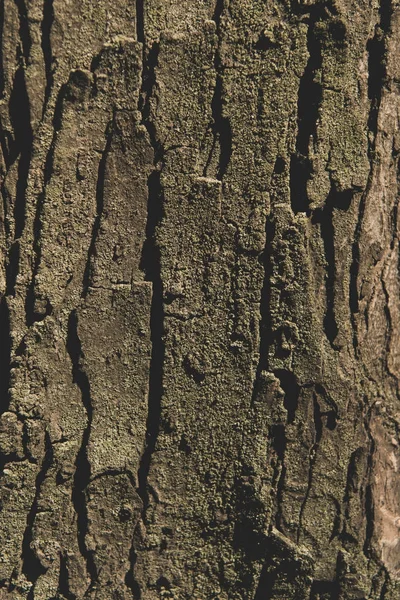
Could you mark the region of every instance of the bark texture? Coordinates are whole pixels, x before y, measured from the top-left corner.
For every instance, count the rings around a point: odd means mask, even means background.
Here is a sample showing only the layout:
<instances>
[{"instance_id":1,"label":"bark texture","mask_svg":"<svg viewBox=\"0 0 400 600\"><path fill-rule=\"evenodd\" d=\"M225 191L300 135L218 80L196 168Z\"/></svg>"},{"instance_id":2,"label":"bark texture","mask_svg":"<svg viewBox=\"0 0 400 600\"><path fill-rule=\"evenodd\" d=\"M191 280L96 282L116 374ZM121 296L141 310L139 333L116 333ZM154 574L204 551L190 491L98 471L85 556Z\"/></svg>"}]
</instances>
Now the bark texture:
<instances>
[{"instance_id":1,"label":"bark texture","mask_svg":"<svg viewBox=\"0 0 400 600\"><path fill-rule=\"evenodd\" d=\"M400 319L399 232L400 4L393 0L169 0L0 0L0 337L0 598L6 600L185 600L396 600L400 594Z\"/></svg>"}]
</instances>

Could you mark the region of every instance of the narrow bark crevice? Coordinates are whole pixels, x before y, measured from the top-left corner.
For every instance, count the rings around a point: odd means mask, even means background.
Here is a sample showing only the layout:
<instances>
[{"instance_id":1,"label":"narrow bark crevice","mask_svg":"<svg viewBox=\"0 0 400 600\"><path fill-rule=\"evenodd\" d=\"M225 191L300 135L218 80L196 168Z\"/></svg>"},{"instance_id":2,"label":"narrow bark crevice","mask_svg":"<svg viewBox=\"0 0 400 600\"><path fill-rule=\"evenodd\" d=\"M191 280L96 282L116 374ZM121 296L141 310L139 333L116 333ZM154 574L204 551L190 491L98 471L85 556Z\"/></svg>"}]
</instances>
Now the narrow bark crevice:
<instances>
[{"instance_id":1,"label":"narrow bark crevice","mask_svg":"<svg viewBox=\"0 0 400 600\"><path fill-rule=\"evenodd\" d=\"M22 52L26 66L28 63L32 44L32 40L29 28L29 23L28 18L27 7L24 0L14 0L16 6L18 10L19 20L19 34L21 45Z\"/></svg>"},{"instance_id":2,"label":"narrow bark crevice","mask_svg":"<svg viewBox=\"0 0 400 600\"><path fill-rule=\"evenodd\" d=\"M393 325L392 318L389 306L390 298L388 289L385 283L385 280L383 274L381 274L381 282L383 294L385 301L384 312L386 320L385 343L385 366L387 374L395 380L395 384L398 385L398 380L396 376L391 373L389 365L389 361L391 353L391 348L393 329Z\"/></svg>"},{"instance_id":3,"label":"narrow bark crevice","mask_svg":"<svg viewBox=\"0 0 400 600\"><path fill-rule=\"evenodd\" d=\"M10 118L14 132L13 157L12 163L19 155L18 172L18 178L14 210L14 222L15 230L14 235L15 239L21 237L25 224L26 194L28 183L28 178L32 154L33 138L33 133L30 120L30 104L26 86L24 67L20 66L15 73L12 92L10 96L9 107Z\"/></svg>"},{"instance_id":4,"label":"narrow bark crevice","mask_svg":"<svg viewBox=\"0 0 400 600\"><path fill-rule=\"evenodd\" d=\"M277 468L280 469L279 477L276 484L276 505L275 524L278 530L283 531L283 523L282 506L286 477L285 455L287 443L286 426L294 422L301 388L298 384L293 373L284 369L274 370L274 374L279 380L281 389L284 391L284 398L283 403L287 413L286 425L280 424L272 426L270 430L270 438L279 462Z\"/></svg>"},{"instance_id":5,"label":"narrow bark crevice","mask_svg":"<svg viewBox=\"0 0 400 600\"><path fill-rule=\"evenodd\" d=\"M11 153L13 149L13 139L11 133L3 128L2 122L0 117L0 143L1 151L4 162L5 169L2 174L3 176L7 172L12 163L12 155ZM4 183L3 182L1 186L4 207L5 205L6 207L4 187ZM0 65L0 71L1 69L1 63ZM0 94L0 99L2 97Z\"/></svg>"},{"instance_id":6,"label":"narrow bark crevice","mask_svg":"<svg viewBox=\"0 0 400 600\"><path fill-rule=\"evenodd\" d=\"M34 261L31 281L27 291L25 304L26 324L30 326L37 321L43 320L51 311L51 305L47 302L46 312L36 312L35 307L36 296L35 293L35 281L39 271L41 260L41 242L42 220L43 211L46 198L46 187L50 181L53 174L54 166L54 156L58 132L61 130L62 122L63 104L68 86L65 83L60 89L57 99L53 119L53 135L45 160L43 175L43 189L37 198L33 228L33 239Z\"/></svg>"},{"instance_id":7,"label":"narrow bark crevice","mask_svg":"<svg viewBox=\"0 0 400 600\"><path fill-rule=\"evenodd\" d=\"M271 278L273 271L273 263L272 259L273 249L272 244L275 237L275 225L274 221L267 217L265 228L266 241L264 250L260 257L262 263L264 268L264 277L260 300L260 314L259 337L259 356L253 388L252 399L252 406L256 400L260 384L262 371L268 370L269 362L269 351L272 341L271 306Z\"/></svg>"},{"instance_id":8,"label":"narrow bark crevice","mask_svg":"<svg viewBox=\"0 0 400 600\"><path fill-rule=\"evenodd\" d=\"M145 37L144 14L144 0L136 0L136 29L137 41L145 45Z\"/></svg>"},{"instance_id":9,"label":"narrow bark crevice","mask_svg":"<svg viewBox=\"0 0 400 600\"><path fill-rule=\"evenodd\" d=\"M143 520L146 521L146 513L149 501L147 482L150 466L151 458L155 448L159 431L161 411L162 385L165 347L163 339L164 323L163 289L161 275L161 260L160 251L156 238L157 229L163 217L164 193L161 179L164 156L164 149L158 138L155 125L152 120L150 100L156 89L156 70L160 47L159 42L154 42L150 48L145 45L144 18L144 0L137 0L137 12L138 36L143 42L143 59L142 86L138 105L142 115L142 123L146 127L154 153L154 169L148 179L148 198L146 232L146 237L143 247L140 268L144 272L146 281L151 281L153 288L150 320L151 340L152 347L150 363L148 405L148 414L146 428L145 448L140 463L138 474L138 491L143 503Z\"/></svg>"},{"instance_id":10,"label":"narrow bark crevice","mask_svg":"<svg viewBox=\"0 0 400 600\"><path fill-rule=\"evenodd\" d=\"M67 558L64 552L61 552L60 555L59 584L58 582L58 592L64 600L77 600L76 595L71 592L69 588L69 575L67 563Z\"/></svg>"},{"instance_id":11,"label":"narrow bark crevice","mask_svg":"<svg viewBox=\"0 0 400 600\"><path fill-rule=\"evenodd\" d=\"M323 324L325 334L331 346L335 351L341 348L334 343L339 331L335 311L336 260L335 243L335 229L333 219L334 214L339 210L346 211L349 209L353 196L353 190L348 190L341 192L337 192L332 184L331 190L322 209L317 209L313 212L312 219L313 224L319 224L324 247L326 264L326 276L325 280L326 296L326 309Z\"/></svg>"},{"instance_id":12,"label":"narrow bark crevice","mask_svg":"<svg viewBox=\"0 0 400 600\"><path fill-rule=\"evenodd\" d=\"M96 244L99 232L104 209L104 197L106 177L107 160L110 152L114 130L114 116L113 119L109 124L106 131L106 143L99 162L96 189L96 216L93 224L91 237L83 279L82 292L82 298L86 297L92 280L93 258L95 254Z\"/></svg>"},{"instance_id":13,"label":"narrow bark crevice","mask_svg":"<svg viewBox=\"0 0 400 600\"><path fill-rule=\"evenodd\" d=\"M385 575L385 577L381 590L379 598L379 600L384 600L388 597L386 595L389 591L389 587L391 580L390 575L386 568L382 567L384 571Z\"/></svg>"},{"instance_id":14,"label":"narrow bark crevice","mask_svg":"<svg viewBox=\"0 0 400 600\"><path fill-rule=\"evenodd\" d=\"M0 375L0 415L8 410L10 401L9 394L11 370L11 336L10 317L9 310L6 298L3 296L0 300L0 362L1 366Z\"/></svg>"},{"instance_id":15,"label":"narrow bark crevice","mask_svg":"<svg viewBox=\"0 0 400 600\"><path fill-rule=\"evenodd\" d=\"M10 401L11 362L11 351L12 347L11 338L10 315L6 298L3 296L0 300L0 363L1 367L0 372L0 416L9 409ZM1 474L7 461L6 457L0 452L0 472Z\"/></svg>"},{"instance_id":16,"label":"narrow bark crevice","mask_svg":"<svg viewBox=\"0 0 400 600\"><path fill-rule=\"evenodd\" d=\"M224 8L224 0L217 0L213 16L216 27L218 42L214 58L214 67L216 75L216 81L211 105L212 115L212 123L211 128L213 135L213 142L207 162L204 168L204 176L206 176L210 164L215 151L218 147L219 153L217 171L215 176L218 180L222 181L225 175L232 156L232 130L229 118L223 116L224 98L223 79L224 67L221 55L221 19Z\"/></svg>"},{"instance_id":17,"label":"narrow bark crevice","mask_svg":"<svg viewBox=\"0 0 400 600\"><path fill-rule=\"evenodd\" d=\"M34 585L38 578L45 573L47 569L43 566L36 554L32 546L34 534L34 528L35 520L38 510L38 506L42 485L53 462L53 450L49 434L46 430L45 437L45 453L40 470L36 478L35 486L36 490L33 503L27 518L27 525L24 533L22 545L22 572L32 584L31 592L28 596L28 600L33 599Z\"/></svg>"},{"instance_id":18,"label":"narrow bark crevice","mask_svg":"<svg viewBox=\"0 0 400 600\"><path fill-rule=\"evenodd\" d=\"M141 600L141 589L139 583L135 579L133 570L135 565L137 561L137 554L135 550L135 538L137 527L134 533L132 544L130 549L129 558L130 568L127 573L125 577L125 584L129 590L131 590L133 598L136 600Z\"/></svg>"},{"instance_id":19,"label":"narrow bark crevice","mask_svg":"<svg viewBox=\"0 0 400 600\"><path fill-rule=\"evenodd\" d=\"M45 67L46 79L46 84L44 101L42 113L42 118L44 116L53 86L53 59L51 43L51 31L54 20L54 7L53 0L43 0L43 17L41 27L42 38L41 43Z\"/></svg>"},{"instance_id":20,"label":"narrow bark crevice","mask_svg":"<svg viewBox=\"0 0 400 600\"><path fill-rule=\"evenodd\" d=\"M369 445L367 461L367 468L365 494L365 503L364 505L366 522L365 531L365 540L363 546L364 555L368 558L372 558L372 541L374 530L375 515L374 514L374 501L372 489L373 458L375 450L375 443L370 428L370 423L372 416L373 407L371 407L364 421L364 427L369 441Z\"/></svg>"},{"instance_id":21,"label":"narrow bark crevice","mask_svg":"<svg viewBox=\"0 0 400 600\"><path fill-rule=\"evenodd\" d=\"M306 492L301 505L299 515L299 522L297 534L297 543L299 543L302 531L303 517L307 502L310 494L313 481L313 473L319 444L322 436L323 424L321 410L318 400L314 393L313 403L314 411L314 423L315 433L314 442L309 452L309 460L308 479Z\"/></svg>"},{"instance_id":22,"label":"narrow bark crevice","mask_svg":"<svg viewBox=\"0 0 400 600\"><path fill-rule=\"evenodd\" d=\"M295 375L290 371L284 369L274 370L274 375L280 380L280 386L284 392L284 406L287 412L287 424L291 424L294 422L298 405L301 386L297 382Z\"/></svg>"},{"instance_id":23,"label":"narrow bark crevice","mask_svg":"<svg viewBox=\"0 0 400 600\"><path fill-rule=\"evenodd\" d=\"M347 471L345 491L342 504L344 520L342 528L339 536L345 548L351 545L357 544L357 540L349 530L350 512L350 502L352 495L357 492L357 486L356 484L358 475L357 470L358 464L363 460L363 449L358 448L351 454Z\"/></svg>"},{"instance_id":24,"label":"narrow bark crevice","mask_svg":"<svg viewBox=\"0 0 400 600\"><path fill-rule=\"evenodd\" d=\"M323 15L323 7L315 5L310 11L307 45L309 54L309 58L305 69L300 81L298 96L298 129L295 152L291 157L290 168L290 188L291 206L294 213L307 212L309 208L309 204L307 192L307 183L311 176L312 168L309 156L309 147L311 140L316 138L320 107L322 99L322 85L317 79L317 75L322 67L322 56L321 45L316 34L316 25Z\"/></svg>"},{"instance_id":25,"label":"narrow bark crevice","mask_svg":"<svg viewBox=\"0 0 400 600\"><path fill-rule=\"evenodd\" d=\"M155 448L160 426L161 408L161 401L163 390L163 371L165 350L163 337L164 331L164 318L163 289L161 277L161 263L160 251L155 238L157 228L162 218L163 194L160 171L156 170L150 175L148 183L148 216L146 232L146 241L143 252L141 267L145 273L146 280L152 282L153 288L150 323L152 348L150 366L148 404L148 415L147 419L145 449L141 459L138 475L138 492L143 502L144 514L145 516L149 500L147 486L147 480L150 467L151 458Z\"/></svg>"},{"instance_id":26,"label":"narrow bark crevice","mask_svg":"<svg viewBox=\"0 0 400 600\"><path fill-rule=\"evenodd\" d=\"M90 481L91 471L91 467L87 453L87 448L91 432L91 428L93 417L93 407L92 403L89 379L83 368L82 361L84 355L78 333L78 316L76 311L72 311L69 318L68 327L68 334L66 347L71 360L73 381L78 387L81 393L82 402L86 412L87 420L86 428L83 433L81 447L78 453L75 464L75 468L74 482L72 494L72 501L77 515L78 537L78 543L81 554L86 562L87 570L91 580L91 587L98 581L98 574L94 559L93 552L88 550L86 543L86 536L88 532L88 518L86 500L86 489Z\"/></svg>"},{"instance_id":27,"label":"narrow bark crevice","mask_svg":"<svg viewBox=\"0 0 400 600\"><path fill-rule=\"evenodd\" d=\"M148 194L146 236L142 251L140 266L145 275L145 280L152 283L152 296L150 320L150 329L151 351L149 377L148 406L144 447L138 470L137 492L142 502L142 523L146 526L149 503L148 479L152 457L158 440L161 416L161 405L163 390L163 376L165 349L164 342L164 319L163 288L161 276L161 260L160 249L156 239L157 231L163 217L164 195L161 177L164 164L164 148L158 138L155 124L152 119L150 100L156 89L156 72L160 47L159 42L154 42L149 49L145 42L144 19L144 0L137 0L137 39L143 43L142 85L139 98L139 107L142 117L142 124L146 127L154 154L154 169L147 179ZM133 536L130 552L130 571L126 574L125 582L135 598L141 599L141 587L134 574L137 557L135 546L143 541L138 526Z\"/></svg>"},{"instance_id":28,"label":"narrow bark crevice","mask_svg":"<svg viewBox=\"0 0 400 600\"><path fill-rule=\"evenodd\" d=\"M20 252L20 245L19 240L14 240L9 247L6 259L6 294L9 296L15 297L16 291L16 283L19 272Z\"/></svg>"}]
</instances>

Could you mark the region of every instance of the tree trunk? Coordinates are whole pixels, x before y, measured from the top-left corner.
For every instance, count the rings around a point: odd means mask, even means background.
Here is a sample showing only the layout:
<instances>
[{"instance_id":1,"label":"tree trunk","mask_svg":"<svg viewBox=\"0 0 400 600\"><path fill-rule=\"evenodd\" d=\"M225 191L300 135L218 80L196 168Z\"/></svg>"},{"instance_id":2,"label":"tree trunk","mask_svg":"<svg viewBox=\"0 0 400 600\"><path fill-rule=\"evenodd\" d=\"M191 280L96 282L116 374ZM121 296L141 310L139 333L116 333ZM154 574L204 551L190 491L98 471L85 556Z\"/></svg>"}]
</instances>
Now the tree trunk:
<instances>
[{"instance_id":1,"label":"tree trunk","mask_svg":"<svg viewBox=\"0 0 400 600\"><path fill-rule=\"evenodd\" d=\"M0 0L0 176L2 199L0 210L0 334L0 469L0 598L7 600L154 600L162 598L205 600L396 600L400 593L400 301L398 216L400 136L400 7L393 1L320 0L20 0Z\"/></svg>"}]
</instances>

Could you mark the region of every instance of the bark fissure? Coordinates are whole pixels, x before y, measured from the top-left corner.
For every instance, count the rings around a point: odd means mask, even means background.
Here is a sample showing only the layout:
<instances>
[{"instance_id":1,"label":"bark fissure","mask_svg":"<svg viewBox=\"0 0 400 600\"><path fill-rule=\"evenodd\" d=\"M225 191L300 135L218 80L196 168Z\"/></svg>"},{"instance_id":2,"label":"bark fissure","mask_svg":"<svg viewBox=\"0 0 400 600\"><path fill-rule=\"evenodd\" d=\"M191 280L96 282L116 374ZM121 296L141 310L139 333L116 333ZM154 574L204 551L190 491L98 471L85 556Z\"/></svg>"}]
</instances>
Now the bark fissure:
<instances>
[{"instance_id":1,"label":"bark fissure","mask_svg":"<svg viewBox=\"0 0 400 600\"><path fill-rule=\"evenodd\" d=\"M67 600L77 600L76 595L70 592L69 586L69 576L67 564L67 558L63 552L60 555L60 568L59 573L58 592L61 596Z\"/></svg>"},{"instance_id":2,"label":"bark fissure","mask_svg":"<svg viewBox=\"0 0 400 600\"><path fill-rule=\"evenodd\" d=\"M145 280L152 282L152 297L150 321L151 354L149 378L148 409L146 426L145 447L140 462L138 473L138 493L143 503L143 510L142 514L143 522L146 523L146 516L149 503L148 486L148 478L152 456L156 446L160 426L161 408L161 402L163 390L164 344L163 336L164 330L164 318L163 289L161 275L161 257L156 238L157 229L162 220L164 198L161 178L164 161L164 148L158 139L156 129L151 117L150 101L156 85L156 68L158 63L159 43L154 42L150 50L143 44L143 69L140 108L142 115L142 121L147 130L154 153L154 169L148 179L148 196L146 238L143 248L141 268L145 274ZM137 23L143 23L144 17L141 11ZM143 11L143 5L140 1L136 7ZM136 554L131 552L132 560Z\"/></svg>"},{"instance_id":3,"label":"bark fissure","mask_svg":"<svg viewBox=\"0 0 400 600\"><path fill-rule=\"evenodd\" d=\"M0 375L0 415L8 410L10 401L9 393L11 372L11 338L10 317L9 310L6 298L3 296L0 301L0 362L1 366Z\"/></svg>"},{"instance_id":4,"label":"bark fissure","mask_svg":"<svg viewBox=\"0 0 400 600\"><path fill-rule=\"evenodd\" d=\"M34 221L33 222L33 240L32 245L34 253L34 257L31 282L28 288L25 302L26 322L29 327L36 321L42 320L51 312L51 307L48 302L45 313L35 311L35 281L39 271L42 256L41 247L41 236L43 211L46 198L46 188L52 178L54 169L54 156L58 133L61 129L62 123L63 102L65 97L67 86L64 84L60 89L57 98L53 118L53 135L46 155L43 173L43 187L37 198Z\"/></svg>"},{"instance_id":5,"label":"bark fissure","mask_svg":"<svg viewBox=\"0 0 400 600\"><path fill-rule=\"evenodd\" d=\"M93 224L91 237L83 279L82 292L82 297L86 298L91 282L91 273L93 257L95 253L96 242L98 238L104 207L104 196L106 177L107 160L111 147L114 130L114 120L109 123L106 133L106 143L99 162L96 189L96 215Z\"/></svg>"},{"instance_id":6,"label":"bark fissure","mask_svg":"<svg viewBox=\"0 0 400 600\"><path fill-rule=\"evenodd\" d=\"M46 81L45 95L42 113L42 117L44 116L50 96L53 86L53 59L51 43L51 32L54 20L54 0L43 0L43 17L41 27L42 38L41 43L45 65Z\"/></svg>"},{"instance_id":7,"label":"bark fissure","mask_svg":"<svg viewBox=\"0 0 400 600\"><path fill-rule=\"evenodd\" d=\"M68 327L67 350L71 360L73 381L78 387L80 391L83 405L85 409L87 420L86 428L83 433L81 447L78 453L75 464L75 469L74 482L72 494L72 500L77 516L78 538L78 543L81 554L86 562L87 570L91 580L91 587L95 584L98 578L97 570L92 552L88 550L86 543L86 536L88 532L88 521L86 491L91 475L91 467L87 453L87 448L91 432L91 428L93 417L93 407L90 388L90 383L87 375L84 370L82 365L83 355L80 338L78 332L78 316L76 311L72 311L69 318Z\"/></svg>"},{"instance_id":8,"label":"bark fissure","mask_svg":"<svg viewBox=\"0 0 400 600\"><path fill-rule=\"evenodd\" d=\"M321 410L319 403L315 394L313 400L314 412L314 424L315 432L314 443L310 449L309 454L309 462L307 488L299 512L299 524L297 534L297 542L299 543L303 527L303 519L304 513L310 494L313 482L313 473L319 445L322 435L323 424Z\"/></svg>"},{"instance_id":9,"label":"bark fissure","mask_svg":"<svg viewBox=\"0 0 400 600\"><path fill-rule=\"evenodd\" d=\"M34 500L27 518L27 524L24 535L22 545L22 572L33 585L27 600L33 600L34 596L34 585L40 576L46 572L46 568L41 563L34 550L32 545L34 534L35 519L38 511L38 503L42 488L42 485L53 462L53 450L49 434L46 431L45 438L45 452L41 467L36 479L35 486L36 488Z\"/></svg>"},{"instance_id":10,"label":"bark fissure","mask_svg":"<svg viewBox=\"0 0 400 600\"><path fill-rule=\"evenodd\" d=\"M22 53L26 64L28 64L29 59L31 50L32 42L29 26L27 7L24 0L14 0L16 6L18 10L19 18L19 33L21 45Z\"/></svg>"},{"instance_id":11,"label":"bark fissure","mask_svg":"<svg viewBox=\"0 0 400 600\"><path fill-rule=\"evenodd\" d=\"M14 152L15 160L19 155L18 172L18 180L16 192L14 211L14 239L20 238L25 226L26 197L26 193L28 185L28 178L31 160L33 143L33 133L30 120L30 103L27 91L24 68L21 65L16 72L14 79L14 83L9 105L10 113L10 119L12 123L14 132Z\"/></svg>"},{"instance_id":12,"label":"bark fissure","mask_svg":"<svg viewBox=\"0 0 400 600\"><path fill-rule=\"evenodd\" d=\"M364 421L364 427L369 441L369 445L367 459L367 468L365 492L365 500L364 507L366 520L365 533L365 538L363 546L363 552L367 558L371 558L371 545L374 532L374 503L372 491L373 456L374 458L375 444L374 439L371 433L370 422L371 422L373 405L368 411Z\"/></svg>"},{"instance_id":13,"label":"bark fissure","mask_svg":"<svg viewBox=\"0 0 400 600\"><path fill-rule=\"evenodd\" d=\"M275 473L276 485L276 505L275 524L278 530L283 531L283 522L282 505L286 480L286 473L285 456L287 445L286 427L294 422L298 405L301 388L298 384L294 375L291 371L282 369L274 371L274 375L279 379L280 387L284 393L283 405L287 412L286 424L279 424L271 427L270 434L272 445L277 455L279 463L277 467L279 471L279 479Z\"/></svg>"},{"instance_id":14,"label":"bark fissure","mask_svg":"<svg viewBox=\"0 0 400 600\"><path fill-rule=\"evenodd\" d=\"M144 520L149 501L147 487L147 481L152 455L155 449L159 431L161 411L161 401L163 390L163 370L165 349L163 340L164 322L163 290L160 272L160 261L159 250L155 241L156 228L160 221L160 211L162 204L162 187L160 183L160 172L155 170L149 179L149 206L147 230L147 247L144 253L142 265L147 280L152 282L153 288L150 322L152 348L151 353L149 381L148 408L148 414L146 426L146 437L145 448L141 460L138 475L138 491L143 502Z\"/></svg>"},{"instance_id":15,"label":"bark fissure","mask_svg":"<svg viewBox=\"0 0 400 600\"><path fill-rule=\"evenodd\" d=\"M317 5L310 12L310 17L307 42L309 57L306 67L300 81L298 96L298 130L296 142L296 152L291 156L290 169L290 179L291 205L294 213L307 212L309 208L307 189L307 183L311 175L311 165L309 155L309 147L312 139L316 137L320 106L322 98L322 85L316 78L322 67L322 56L320 43L317 39L315 33L316 24L321 18L321 13L324 9Z\"/></svg>"},{"instance_id":16,"label":"bark fissure","mask_svg":"<svg viewBox=\"0 0 400 600\"><path fill-rule=\"evenodd\" d=\"M145 37L144 14L144 0L136 0L136 27L137 41L145 45Z\"/></svg>"},{"instance_id":17,"label":"bark fissure","mask_svg":"<svg viewBox=\"0 0 400 600\"><path fill-rule=\"evenodd\" d=\"M273 253L273 248L272 244L275 236L275 224L268 216L266 220L265 230L266 240L264 250L260 257L264 268L264 276L260 299L260 314L259 337L259 356L253 388L252 399L253 406L258 394L261 377L264 370L268 371L269 361L269 349L272 342L271 309L271 279L273 271L273 263L272 259Z\"/></svg>"},{"instance_id":18,"label":"bark fissure","mask_svg":"<svg viewBox=\"0 0 400 600\"><path fill-rule=\"evenodd\" d=\"M214 58L214 65L216 76L216 81L211 105L212 113L212 123L211 127L213 135L213 143L204 171L204 177L206 175L213 156L217 148L219 153L216 178L222 182L231 159L232 151L232 130L229 118L223 115L224 99L223 76L225 68L221 56L221 40L222 36L221 25L221 19L224 9L224 0L217 0L213 17L216 27L218 42Z\"/></svg>"},{"instance_id":19,"label":"bark fissure","mask_svg":"<svg viewBox=\"0 0 400 600\"><path fill-rule=\"evenodd\" d=\"M326 265L326 276L325 280L326 298L326 310L323 323L325 334L333 349L338 350L341 349L334 343L338 333L338 327L335 312L335 297L336 275L335 237L334 214L339 211L346 211L349 209L353 195L351 190L339 193L335 189L333 185L323 208L314 211L312 219L313 223L319 223L322 238L324 246Z\"/></svg>"}]
</instances>

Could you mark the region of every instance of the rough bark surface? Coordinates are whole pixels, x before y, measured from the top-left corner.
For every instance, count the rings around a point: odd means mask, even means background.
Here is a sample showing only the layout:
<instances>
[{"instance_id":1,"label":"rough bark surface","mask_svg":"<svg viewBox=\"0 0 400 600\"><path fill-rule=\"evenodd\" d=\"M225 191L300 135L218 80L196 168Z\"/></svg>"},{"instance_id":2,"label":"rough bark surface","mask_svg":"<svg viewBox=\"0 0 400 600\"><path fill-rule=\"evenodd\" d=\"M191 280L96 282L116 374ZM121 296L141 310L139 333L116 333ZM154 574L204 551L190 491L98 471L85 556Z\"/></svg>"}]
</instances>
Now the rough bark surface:
<instances>
[{"instance_id":1,"label":"rough bark surface","mask_svg":"<svg viewBox=\"0 0 400 600\"><path fill-rule=\"evenodd\" d=\"M399 275L400 5L393 0L215 0L0 0L0 456L0 598L6 600L155 600L160 598L239 600L396 600L400 594L400 287Z\"/></svg>"}]
</instances>

